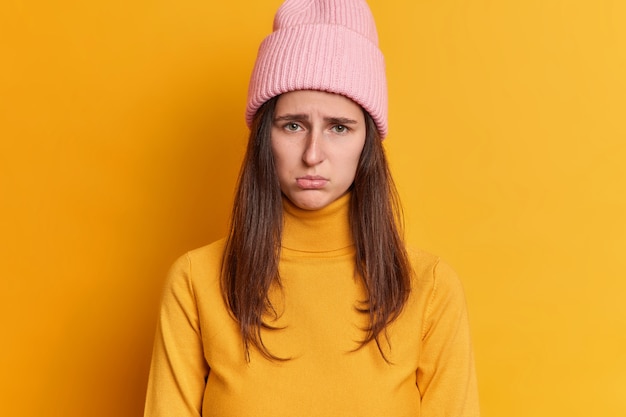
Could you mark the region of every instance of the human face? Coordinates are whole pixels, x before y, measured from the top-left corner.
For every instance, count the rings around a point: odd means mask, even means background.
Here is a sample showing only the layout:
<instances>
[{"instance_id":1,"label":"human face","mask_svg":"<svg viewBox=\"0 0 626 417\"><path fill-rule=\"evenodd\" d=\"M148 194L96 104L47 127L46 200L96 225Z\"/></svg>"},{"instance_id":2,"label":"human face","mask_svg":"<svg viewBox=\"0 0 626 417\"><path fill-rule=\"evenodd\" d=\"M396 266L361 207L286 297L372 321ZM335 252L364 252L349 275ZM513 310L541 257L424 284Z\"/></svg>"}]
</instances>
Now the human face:
<instances>
[{"instance_id":1,"label":"human face","mask_svg":"<svg viewBox=\"0 0 626 417\"><path fill-rule=\"evenodd\" d=\"M297 207L308 210L317 210L325 207L346 193L354 180L360 156L364 146L366 133L365 119L361 107L347 97L335 94L317 91L302 90L282 94L277 100L271 132L271 144L281 189L284 195Z\"/></svg>"}]
</instances>

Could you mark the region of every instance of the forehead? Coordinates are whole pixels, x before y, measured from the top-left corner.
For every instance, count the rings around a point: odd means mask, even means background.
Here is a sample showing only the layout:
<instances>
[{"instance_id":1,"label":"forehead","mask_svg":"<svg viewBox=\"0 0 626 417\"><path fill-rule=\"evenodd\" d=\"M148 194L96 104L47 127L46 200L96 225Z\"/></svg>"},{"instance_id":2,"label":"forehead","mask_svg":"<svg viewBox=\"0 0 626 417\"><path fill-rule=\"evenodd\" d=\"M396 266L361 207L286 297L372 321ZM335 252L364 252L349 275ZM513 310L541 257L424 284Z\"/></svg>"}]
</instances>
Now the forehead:
<instances>
[{"instance_id":1,"label":"forehead","mask_svg":"<svg viewBox=\"0 0 626 417\"><path fill-rule=\"evenodd\" d=\"M363 120L363 112L360 106L350 99L344 96L337 94L319 91L307 90L300 90L282 94L277 100L275 112L278 117L284 113L293 113L315 115L319 115L325 117L336 117L338 116L356 118L358 120Z\"/></svg>"}]
</instances>

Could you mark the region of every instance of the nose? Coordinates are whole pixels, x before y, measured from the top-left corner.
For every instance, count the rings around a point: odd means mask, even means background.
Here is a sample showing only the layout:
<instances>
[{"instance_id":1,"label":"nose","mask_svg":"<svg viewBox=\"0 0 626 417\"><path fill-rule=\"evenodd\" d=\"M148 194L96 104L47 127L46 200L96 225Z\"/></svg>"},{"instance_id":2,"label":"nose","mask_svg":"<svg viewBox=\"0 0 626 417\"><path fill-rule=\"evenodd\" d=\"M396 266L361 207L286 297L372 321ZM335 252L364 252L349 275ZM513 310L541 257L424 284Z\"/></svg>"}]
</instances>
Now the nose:
<instances>
[{"instance_id":1,"label":"nose","mask_svg":"<svg viewBox=\"0 0 626 417\"><path fill-rule=\"evenodd\" d=\"M308 166L313 166L317 165L323 161L325 157L322 135L318 131L312 130L308 136L302 157L303 162Z\"/></svg>"}]
</instances>

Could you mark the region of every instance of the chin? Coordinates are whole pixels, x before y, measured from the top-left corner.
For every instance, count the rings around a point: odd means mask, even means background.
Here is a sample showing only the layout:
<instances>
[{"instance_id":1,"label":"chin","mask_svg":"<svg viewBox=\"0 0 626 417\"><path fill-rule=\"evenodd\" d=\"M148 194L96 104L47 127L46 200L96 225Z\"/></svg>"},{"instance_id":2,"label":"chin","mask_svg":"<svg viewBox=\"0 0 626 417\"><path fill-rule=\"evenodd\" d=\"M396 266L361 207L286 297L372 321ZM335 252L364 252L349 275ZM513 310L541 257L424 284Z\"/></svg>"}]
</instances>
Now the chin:
<instances>
[{"instance_id":1,"label":"chin","mask_svg":"<svg viewBox=\"0 0 626 417\"><path fill-rule=\"evenodd\" d=\"M300 209L313 211L322 209L327 206L331 202L307 202L309 201L303 202L297 201L293 202L296 206L300 208Z\"/></svg>"},{"instance_id":2,"label":"chin","mask_svg":"<svg viewBox=\"0 0 626 417\"><path fill-rule=\"evenodd\" d=\"M333 201L329 196L321 195L318 193L309 191L304 193L300 192L295 195L288 195L287 193L287 198L296 206L301 209L306 210L310 210L312 211L321 209L329 205ZM317 194L319 195L306 195L308 194ZM306 194L304 195L297 195L299 194Z\"/></svg>"}]
</instances>

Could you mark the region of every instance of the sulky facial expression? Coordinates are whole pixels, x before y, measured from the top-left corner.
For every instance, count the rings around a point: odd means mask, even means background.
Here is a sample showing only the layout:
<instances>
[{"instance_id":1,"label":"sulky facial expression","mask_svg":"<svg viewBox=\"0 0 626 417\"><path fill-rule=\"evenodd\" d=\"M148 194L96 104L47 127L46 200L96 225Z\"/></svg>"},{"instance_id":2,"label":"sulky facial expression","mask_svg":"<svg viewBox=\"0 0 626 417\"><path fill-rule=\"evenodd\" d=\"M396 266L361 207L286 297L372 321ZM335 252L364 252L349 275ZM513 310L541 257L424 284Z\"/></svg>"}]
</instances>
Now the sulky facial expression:
<instances>
[{"instance_id":1,"label":"sulky facial expression","mask_svg":"<svg viewBox=\"0 0 626 417\"><path fill-rule=\"evenodd\" d=\"M271 132L271 141L275 164L282 193L297 207L308 210L317 210L325 207L345 194L354 181L359 159L365 143L366 129L365 118L361 107L350 99L340 95L318 91L301 90L282 94L277 100Z\"/></svg>"}]
</instances>

